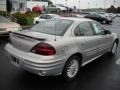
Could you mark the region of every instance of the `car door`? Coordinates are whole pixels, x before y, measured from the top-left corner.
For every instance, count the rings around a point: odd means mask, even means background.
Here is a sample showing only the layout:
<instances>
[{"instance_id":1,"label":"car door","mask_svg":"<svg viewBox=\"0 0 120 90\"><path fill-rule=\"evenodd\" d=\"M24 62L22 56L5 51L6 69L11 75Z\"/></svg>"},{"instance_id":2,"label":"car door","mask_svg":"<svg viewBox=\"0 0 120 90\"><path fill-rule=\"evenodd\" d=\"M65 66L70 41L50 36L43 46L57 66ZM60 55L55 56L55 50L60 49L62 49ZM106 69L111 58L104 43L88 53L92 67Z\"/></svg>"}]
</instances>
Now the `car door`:
<instances>
[{"instance_id":1,"label":"car door","mask_svg":"<svg viewBox=\"0 0 120 90\"><path fill-rule=\"evenodd\" d=\"M101 16L96 14L96 21L101 22L103 21Z\"/></svg>"},{"instance_id":2,"label":"car door","mask_svg":"<svg viewBox=\"0 0 120 90\"><path fill-rule=\"evenodd\" d=\"M90 16L92 20L98 21L97 20L97 18L95 14L91 14Z\"/></svg>"},{"instance_id":3,"label":"car door","mask_svg":"<svg viewBox=\"0 0 120 90\"><path fill-rule=\"evenodd\" d=\"M83 55L84 53L83 57L84 55L83 59L84 57L83 62L85 62L92 59L92 58L96 57L97 53L97 39L95 35L94 37L94 33L92 28L91 27L90 23L88 22L83 22L85 23L81 23L75 28L74 32L75 38L76 39L78 44L80 48L80 50L82 50Z\"/></svg>"},{"instance_id":4,"label":"car door","mask_svg":"<svg viewBox=\"0 0 120 90\"><path fill-rule=\"evenodd\" d=\"M97 50L99 55L102 54L106 53L111 47L113 42L112 43L113 39L113 38L111 34L105 34L104 30L105 32L105 28L102 28L104 27L100 24L96 22L91 22L92 25L94 29L96 37L98 41L97 40L98 46L98 50Z\"/></svg>"}]
</instances>

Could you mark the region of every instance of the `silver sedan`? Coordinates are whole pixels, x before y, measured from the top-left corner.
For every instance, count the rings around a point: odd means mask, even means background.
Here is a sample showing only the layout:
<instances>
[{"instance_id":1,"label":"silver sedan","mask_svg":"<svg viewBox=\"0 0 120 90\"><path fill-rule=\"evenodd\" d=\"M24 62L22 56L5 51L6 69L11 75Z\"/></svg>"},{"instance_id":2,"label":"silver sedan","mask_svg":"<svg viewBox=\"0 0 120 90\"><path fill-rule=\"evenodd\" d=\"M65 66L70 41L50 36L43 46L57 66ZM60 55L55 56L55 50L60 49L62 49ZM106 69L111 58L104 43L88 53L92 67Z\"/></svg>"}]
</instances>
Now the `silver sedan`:
<instances>
[{"instance_id":1,"label":"silver sedan","mask_svg":"<svg viewBox=\"0 0 120 90\"><path fill-rule=\"evenodd\" d=\"M62 17L58 19L53 19L44 21L34 26L29 30L20 31L16 32L10 34L10 41L6 46L5 48L10 58L11 63L17 67L22 68L30 72L37 74L41 76L52 76L61 75L67 80L73 80L78 74L81 67L94 60L99 57L108 52L112 55L111 56L115 54L117 49L118 44L119 42L118 35L107 30L99 23L95 21L87 19L81 18L68 18Z\"/></svg>"}]
</instances>

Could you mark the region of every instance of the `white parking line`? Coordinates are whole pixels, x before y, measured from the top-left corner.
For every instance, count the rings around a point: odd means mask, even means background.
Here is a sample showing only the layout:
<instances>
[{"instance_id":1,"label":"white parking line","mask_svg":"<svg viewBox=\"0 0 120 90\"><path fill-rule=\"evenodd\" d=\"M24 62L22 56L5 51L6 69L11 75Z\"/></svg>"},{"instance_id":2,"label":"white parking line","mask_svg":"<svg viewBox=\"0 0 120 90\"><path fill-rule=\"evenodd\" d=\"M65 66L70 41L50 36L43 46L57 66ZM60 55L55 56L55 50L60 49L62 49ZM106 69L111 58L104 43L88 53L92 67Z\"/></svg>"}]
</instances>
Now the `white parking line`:
<instances>
[{"instance_id":1,"label":"white parking line","mask_svg":"<svg viewBox=\"0 0 120 90\"><path fill-rule=\"evenodd\" d=\"M120 60L119 58L116 62L116 64L120 64Z\"/></svg>"}]
</instances>

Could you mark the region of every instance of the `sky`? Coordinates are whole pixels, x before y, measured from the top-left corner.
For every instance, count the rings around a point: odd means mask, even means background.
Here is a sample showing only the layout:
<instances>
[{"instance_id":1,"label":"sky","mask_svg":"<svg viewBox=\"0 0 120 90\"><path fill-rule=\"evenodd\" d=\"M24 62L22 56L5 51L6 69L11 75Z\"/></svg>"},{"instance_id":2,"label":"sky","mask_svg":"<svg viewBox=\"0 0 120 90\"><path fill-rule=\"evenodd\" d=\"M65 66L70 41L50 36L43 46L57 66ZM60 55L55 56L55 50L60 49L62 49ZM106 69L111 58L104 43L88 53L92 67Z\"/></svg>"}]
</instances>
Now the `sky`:
<instances>
[{"instance_id":1,"label":"sky","mask_svg":"<svg viewBox=\"0 0 120 90\"><path fill-rule=\"evenodd\" d=\"M115 7L116 7L120 6L120 0L115 0L115 2L114 4L114 0L67 0L67 2L66 4L66 0L51 0L55 5L55 3L58 4L62 4L66 5L70 7L74 7L75 6L79 9L80 8L81 9L94 8L101 8L99 7L103 8L107 8L110 7L110 6L115 4ZM80 3L78 2L80 1Z\"/></svg>"}]
</instances>

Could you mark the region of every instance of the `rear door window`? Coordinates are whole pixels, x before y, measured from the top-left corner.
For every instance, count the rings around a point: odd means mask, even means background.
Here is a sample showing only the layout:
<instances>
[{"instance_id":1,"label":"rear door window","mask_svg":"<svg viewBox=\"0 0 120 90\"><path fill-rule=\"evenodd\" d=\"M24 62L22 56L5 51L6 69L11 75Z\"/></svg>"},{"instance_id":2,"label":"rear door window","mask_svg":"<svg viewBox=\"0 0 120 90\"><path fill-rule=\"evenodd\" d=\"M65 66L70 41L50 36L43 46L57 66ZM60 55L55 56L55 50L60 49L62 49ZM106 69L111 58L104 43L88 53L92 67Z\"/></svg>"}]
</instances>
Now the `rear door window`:
<instances>
[{"instance_id":1,"label":"rear door window","mask_svg":"<svg viewBox=\"0 0 120 90\"><path fill-rule=\"evenodd\" d=\"M79 26L80 32L82 37L83 36L92 36L94 34L90 24L89 22L83 22L85 23L81 23Z\"/></svg>"}]
</instances>

